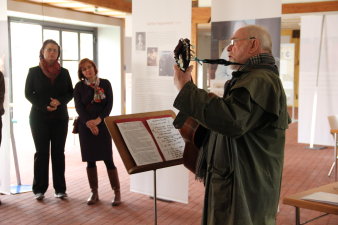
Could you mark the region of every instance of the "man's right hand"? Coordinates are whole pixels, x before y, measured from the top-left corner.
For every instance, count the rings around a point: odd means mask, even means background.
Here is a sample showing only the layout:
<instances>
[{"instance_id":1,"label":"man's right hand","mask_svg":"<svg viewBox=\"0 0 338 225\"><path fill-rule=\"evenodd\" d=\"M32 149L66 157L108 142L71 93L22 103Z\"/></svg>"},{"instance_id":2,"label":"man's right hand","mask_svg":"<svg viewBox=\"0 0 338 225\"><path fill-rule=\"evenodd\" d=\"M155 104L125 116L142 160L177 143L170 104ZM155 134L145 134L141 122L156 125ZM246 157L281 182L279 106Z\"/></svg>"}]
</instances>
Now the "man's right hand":
<instances>
[{"instance_id":1,"label":"man's right hand","mask_svg":"<svg viewBox=\"0 0 338 225\"><path fill-rule=\"evenodd\" d=\"M177 89L180 91L186 83L191 81L192 79L191 74L193 67L191 64L186 71L187 72L183 72L178 66L179 65L175 65L174 68L174 83Z\"/></svg>"}]
</instances>

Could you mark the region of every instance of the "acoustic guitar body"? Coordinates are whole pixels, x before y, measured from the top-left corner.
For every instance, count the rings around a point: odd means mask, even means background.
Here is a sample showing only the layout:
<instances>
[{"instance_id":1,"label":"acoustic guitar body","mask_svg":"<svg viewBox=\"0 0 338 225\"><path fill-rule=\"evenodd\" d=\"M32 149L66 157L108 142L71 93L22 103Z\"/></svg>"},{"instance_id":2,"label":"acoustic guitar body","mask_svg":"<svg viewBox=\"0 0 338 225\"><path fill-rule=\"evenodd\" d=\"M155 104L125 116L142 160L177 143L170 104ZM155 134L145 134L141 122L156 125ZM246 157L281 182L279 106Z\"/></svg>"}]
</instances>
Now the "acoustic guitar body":
<instances>
[{"instance_id":1,"label":"acoustic guitar body","mask_svg":"<svg viewBox=\"0 0 338 225\"><path fill-rule=\"evenodd\" d=\"M183 125L180 129L180 132L185 142L185 147L183 155L183 165L187 168L192 172L195 173L196 171L196 165L200 149L202 145L207 133L207 129L202 126L192 118L188 117Z\"/></svg>"},{"instance_id":2,"label":"acoustic guitar body","mask_svg":"<svg viewBox=\"0 0 338 225\"><path fill-rule=\"evenodd\" d=\"M183 155L183 165L188 169L195 174L196 172L196 166L199 153L200 149L195 146L195 145L190 142L186 142L185 145L185 147Z\"/></svg>"}]
</instances>

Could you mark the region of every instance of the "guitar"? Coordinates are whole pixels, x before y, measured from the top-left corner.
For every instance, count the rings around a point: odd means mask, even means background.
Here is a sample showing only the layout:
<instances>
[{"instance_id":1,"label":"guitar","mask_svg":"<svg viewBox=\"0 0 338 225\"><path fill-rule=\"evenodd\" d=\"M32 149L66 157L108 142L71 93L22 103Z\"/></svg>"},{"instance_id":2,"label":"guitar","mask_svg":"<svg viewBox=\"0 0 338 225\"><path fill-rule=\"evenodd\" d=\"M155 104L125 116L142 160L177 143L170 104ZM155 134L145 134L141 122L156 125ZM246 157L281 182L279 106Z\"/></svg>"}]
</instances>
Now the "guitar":
<instances>
[{"instance_id":1,"label":"guitar","mask_svg":"<svg viewBox=\"0 0 338 225\"><path fill-rule=\"evenodd\" d=\"M192 172L195 173L196 169L196 164L199 153L199 150L203 142L204 137L207 132L208 131L191 117L182 115L180 111L176 118L183 118L184 122L179 128L179 131L185 142L185 146L183 156L183 165ZM180 39L174 51L174 56L176 63L182 71L186 71L189 65L192 55L191 45L189 39Z\"/></svg>"},{"instance_id":2,"label":"guitar","mask_svg":"<svg viewBox=\"0 0 338 225\"><path fill-rule=\"evenodd\" d=\"M174 50L174 56L176 63L179 67L181 70L185 72L189 66L192 56L193 50L192 52L191 47L190 40L186 38L185 39L181 38L178 43Z\"/></svg>"},{"instance_id":3,"label":"guitar","mask_svg":"<svg viewBox=\"0 0 338 225\"><path fill-rule=\"evenodd\" d=\"M208 130L201 125L195 120L191 117L188 117L185 121L183 125L179 130L185 142L185 146L183 154L183 165L192 172L196 174L196 165L200 149L206 136L208 132Z\"/></svg>"},{"instance_id":4,"label":"guitar","mask_svg":"<svg viewBox=\"0 0 338 225\"><path fill-rule=\"evenodd\" d=\"M196 164L199 153L199 150L202 145L208 130L201 125L191 117L190 117L179 112L174 122L175 127L178 128L185 142L185 147L183 155L183 165L195 174L196 168ZM197 61L199 63L219 64L227 66L230 65L244 65L242 64L228 61L224 59L199 59L194 55L194 51L191 50L190 40L181 38L178 43L174 50L174 56L176 63L182 71L186 71L189 66L191 60ZM209 96L217 96L214 94L209 92Z\"/></svg>"}]
</instances>

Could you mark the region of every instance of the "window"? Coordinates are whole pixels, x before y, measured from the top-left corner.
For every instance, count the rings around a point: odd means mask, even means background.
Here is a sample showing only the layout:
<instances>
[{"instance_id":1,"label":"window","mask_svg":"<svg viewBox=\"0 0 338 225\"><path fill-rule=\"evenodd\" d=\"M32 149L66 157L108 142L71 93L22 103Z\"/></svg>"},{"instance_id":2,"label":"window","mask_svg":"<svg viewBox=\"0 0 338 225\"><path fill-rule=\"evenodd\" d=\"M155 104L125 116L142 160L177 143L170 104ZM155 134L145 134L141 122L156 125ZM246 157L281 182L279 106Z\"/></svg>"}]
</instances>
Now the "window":
<instances>
[{"instance_id":1,"label":"window","mask_svg":"<svg viewBox=\"0 0 338 225\"><path fill-rule=\"evenodd\" d=\"M39 65L39 52L44 40L51 39L55 40L61 47L60 64L69 71L74 86L78 82L77 69L78 63L82 58L86 57L96 61L96 28L67 25L29 20L24 20L20 18L9 18L10 37L11 65L12 77L11 75L12 92L10 97L13 104L13 119L15 136L21 137L30 132L28 115L27 111L32 106L25 98L24 91L26 78L29 68ZM73 101L68 104L70 118L77 116Z\"/></svg>"}]
</instances>

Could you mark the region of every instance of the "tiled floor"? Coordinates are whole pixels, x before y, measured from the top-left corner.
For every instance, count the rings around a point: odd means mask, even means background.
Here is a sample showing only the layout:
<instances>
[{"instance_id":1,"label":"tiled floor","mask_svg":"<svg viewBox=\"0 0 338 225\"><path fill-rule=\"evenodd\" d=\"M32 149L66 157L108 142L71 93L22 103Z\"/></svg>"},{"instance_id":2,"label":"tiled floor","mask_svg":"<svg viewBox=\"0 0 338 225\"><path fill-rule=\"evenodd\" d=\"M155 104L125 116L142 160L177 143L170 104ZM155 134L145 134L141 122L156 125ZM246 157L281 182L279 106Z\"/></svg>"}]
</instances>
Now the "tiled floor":
<instances>
[{"instance_id":1,"label":"tiled floor","mask_svg":"<svg viewBox=\"0 0 338 225\"><path fill-rule=\"evenodd\" d=\"M99 173L99 186L100 202L92 206L85 205L89 190L85 169L85 163L81 162L79 149L76 139L71 135L67 143L66 160L66 175L69 198L62 201L53 197L53 189L51 185L46 194L46 199L41 202L34 201L32 192L13 195L4 195L0 197L3 203L0 207L0 224L23 225L47 224L51 225L58 224L112 224L120 225L125 224L132 225L136 224L147 225L154 224L154 201L150 198L141 194L130 192L130 178L126 171L118 154L114 148L114 159L120 174L123 204L118 207L111 207L110 203L113 196L103 163L98 163ZM321 150L311 150L304 148L308 145L297 144L297 123L293 123L287 131L287 138L281 198L294 193L318 186L333 182L335 178L326 176L332 163L333 151L332 147ZM190 173L189 196L189 204L157 201L157 225L199 225L201 216L203 193L203 185L195 181L193 175ZM32 178L32 161L34 152L31 148L20 153L20 167L22 184L31 184ZM293 225L295 216L293 207L280 203L280 210L277 217L277 225ZM338 225L338 215L329 215L308 224L315 225ZM321 214L310 210L301 210L301 220L304 221ZM14 176L13 183L16 181Z\"/></svg>"}]
</instances>

